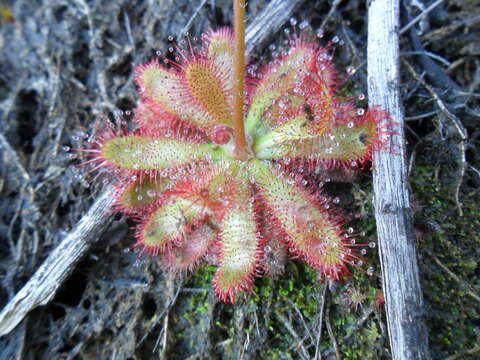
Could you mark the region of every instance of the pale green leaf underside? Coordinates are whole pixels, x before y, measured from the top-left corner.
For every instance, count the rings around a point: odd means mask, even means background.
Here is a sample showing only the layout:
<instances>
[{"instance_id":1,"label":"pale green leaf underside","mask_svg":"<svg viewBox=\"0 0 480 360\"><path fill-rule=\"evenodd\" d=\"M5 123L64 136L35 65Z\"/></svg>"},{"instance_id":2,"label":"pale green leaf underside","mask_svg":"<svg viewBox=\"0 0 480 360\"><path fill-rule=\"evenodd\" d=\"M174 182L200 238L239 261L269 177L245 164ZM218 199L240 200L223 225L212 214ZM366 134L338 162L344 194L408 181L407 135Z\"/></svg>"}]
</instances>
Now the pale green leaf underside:
<instances>
[{"instance_id":1,"label":"pale green leaf underside","mask_svg":"<svg viewBox=\"0 0 480 360\"><path fill-rule=\"evenodd\" d=\"M311 61L314 53L312 49L300 47L296 49L269 72L264 77L256 89L247 116L245 129L251 136L255 137L271 127L266 123L266 119L262 118L267 109L277 100L283 96L286 91L292 90L295 86L297 81L305 75L301 74L308 68L308 65Z\"/></svg>"},{"instance_id":2,"label":"pale green leaf underside","mask_svg":"<svg viewBox=\"0 0 480 360\"><path fill-rule=\"evenodd\" d=\"M186 199L180 198L176 198L169 201L154 212L145 225L142 236L144 245L148 248L162 248L184 238L190 225L199 220L205 215L205 208L194 203Z\"/></svg>"},{"instance_id":3,"label":"pale green leaf underside","mask_svg":"<svg viewBox=\"0 0 480 360\"><path fill-rule=\"evenodd\" d=\"M260 159L280 159L285 157L324 160L352 161L359 160L367 156L372 144L374 140L371 130L365 125L348 127L348 125L344 125L331 128L328 132L314 135L309 134L303 137L299 132L297 138L287 134L279 134L277 130L265 136L259 140L256 152L256 157Z\"/></svg>"},{"instance_id":4,"label":"pale green leaf underside","mask_svg":"<svg viewBox=\"0 0 480 360\"><path fill-rule=\"evenodd\" d=\"M253 205L247 196L239 196L245 194L240 194L237 198L236 205L228 209L222 221L221 230L222 247L221 250L221 263L217 271L215 281L217 291L222 297L228 294L232 295L239 290L245 290L250 285L255 272L257 259L258 242L259 240L256 225ZM247 184L239 184L239 186L244 188L240 192L250 191Z\"/></svg>"},{"instance_id":5,"label":"pale green leaf underside","mask_svg":"<svg viewBox=\"0 0 480 360\"><path fill-rule=\"evenodd\" d=\"M312 131L309 127L309 122L304 114L302 114L279 126L270 132L254 140L254 153L261 153L262 150L277 146L277 145L298 140L302 140L309 139L316 136Z\"/></svg>"},{"instance_id":6,"label":"pale green leaf underside","mask_svg":"<svg viewBox=\"0 0 480 360\"><path fill-rule=\"evenodd\" d=\"M208 156L214 154L212 146L207 144L196 144L174 139L131 135L133 136L118 137L105 141L101 149L103 158L115 166L121 168L131 170L160 170L182 166L201 160L206 160Z\"/></svg>"}]
</instances>

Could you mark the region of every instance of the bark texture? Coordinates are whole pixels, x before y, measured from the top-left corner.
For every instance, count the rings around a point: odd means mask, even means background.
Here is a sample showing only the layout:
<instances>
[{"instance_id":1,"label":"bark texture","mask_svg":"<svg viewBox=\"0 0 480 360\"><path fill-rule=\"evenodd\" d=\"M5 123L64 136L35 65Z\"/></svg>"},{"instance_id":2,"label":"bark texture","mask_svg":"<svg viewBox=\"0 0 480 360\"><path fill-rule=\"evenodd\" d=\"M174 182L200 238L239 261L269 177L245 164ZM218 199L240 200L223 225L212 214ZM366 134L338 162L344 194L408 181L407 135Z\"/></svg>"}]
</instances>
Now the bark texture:
<instances>
[{"instance_id":1,"label":"bark texture","mask_svg":"<svg viewBox=\"0 0 480 360\"><path fill-rule=\"evenodd\" d=\"M368 83L369 103L371 107L379 105L389 112L394 123L392 130L396 133L390 137L389 151L378 151L375 155L374 184L374 203L383 280L383 286L386 302L387 319L392 356L396 360L419 359L429 359L428 336L424 320L425 312L420 282L412 212L410 201L405 144L404 117L400 96L400 66L399 33L400 17L399 0L375 0L370 3L368 15Z\"/></svg>"}]
</instances>

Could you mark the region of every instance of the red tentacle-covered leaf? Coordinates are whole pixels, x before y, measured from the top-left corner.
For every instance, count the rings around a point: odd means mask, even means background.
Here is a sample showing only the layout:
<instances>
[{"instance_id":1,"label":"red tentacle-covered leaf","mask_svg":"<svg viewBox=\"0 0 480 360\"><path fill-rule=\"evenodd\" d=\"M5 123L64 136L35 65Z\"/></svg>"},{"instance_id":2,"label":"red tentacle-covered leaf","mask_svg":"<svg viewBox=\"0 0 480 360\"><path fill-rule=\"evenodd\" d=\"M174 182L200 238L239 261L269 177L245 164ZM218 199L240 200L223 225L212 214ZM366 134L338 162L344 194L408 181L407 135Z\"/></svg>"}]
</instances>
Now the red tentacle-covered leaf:
<instances>
[{"instance_id":1,"label":"red tentacle-covered leaf","mask_svg":"<svg viewBox=\"0 0 480 360\"><path fill-rule=\"evenodd\" d=\"M197 54L191 54L190 59L184 56L184 63L179 66L180 71L174 71L163 67L155 61L147 65L138 67L136 74L136 79L142 93L152 109L157 104L157 112L165 114L158 120L163 121L176 117L184 122L193 124L206 133L214 142L218 139L215 135L219 127L232 126L232 92L233 74L231 68L233 61L233 50L230 44L232 34L227 31L210 32L206 37L203 49Z\"/></svg>"},{"instance_id":2,"label":"red tentacle-covered leaf","mask_svg":"<svg viewBox=\"0 0 480 360\"><path fill-rule=\"evenodd\" d=\"M233 89L233 84L234 78L233 74L234 42L234 38L233 33L230 28L223 28L218 30L209 32L203 37L206 41L203 51L205 55L216 67L218 72L223 80L223 86L228 89L227 94L229 104L232 104L233 100L231 89Z\"/></svg>"},{"instance_id":3,"label":"red tentacle-covered leaf","mask_svg":"<svg viewBox=\"0 0 480 360\"><path fill-rule=\"evenodd\" d=\"M390 134L389 124L383 121L388 118L388 113L374 108L369 110L363 115L363 111L349 118L345 117L339 118L323 133L307 139L274 143L257 151L256 156L261 159L281 160L287 162L298 160L307 161L312 161L324 164L327 168L338 167L349 167L356 168L363 165L372 160L374 151L386 148L387 140L382 136ZM356 112L353 106L349 106L352 110Z\"/></svg>"},{"instance_id":4,"label":"red tentacle-covered leaf","mask_svg":"<svg viewBox=\"0 0 480 360\"><path fill-rule=\"evenodd\" d=\"M314 66L315 50L312 46L299 42L288 54L273 64L266 67L261 72L261 79L251 91L250 96L250 108L247 116L246 125L246 130L253 138L269 131L285 121L282 117L283 109L301 106L304 101L303 97L294 91L298 84Z\"/></svg>"},{"instance_id":5,"label":"red tentacle-covered leaf","mask_svg":"<svg viewBox=\"0 0 480 360\"><path fill-rule=\"evenodd\" d=\"M254 151L258 152L266 148L285 143L308 140L326 131L339 113L336 107L337 75L328 49L316 47L316 44L306 43L298 40L293 49L269 69L263 77L255 91L252 100L252 104L247 117L247 129L254 137Z\"/></svg>"},{"instance_id":6,"label":"red tentacle-covered leaf","mask_svg":"<svg viewBox=\"0 0 480 360\"><path fill-rule=\"evenodd\" d=\"M213 216L212 221L220 222L225 213L233 204L238 193L238 187L232 179L238 177L239 167L239 162L234 160L224 160L226 159L207 164L198 171L192 175L179 180L165 192L166 194L187 199L210 210Z\"/></svg>"},{"instance_id":7,"label":"red tentacle-covered leaf","mask_svg":"<svg viewBox=\"0 0 480 360\"><path fill-rule=\"evenodd\" d=\"M191 232L200 224L204 223L209 215L208 209L201 205L193 202L188 199L171 197L148 215L144 217L137 230L137 246L144 248L149 253L155 255L159 253L181 244L186 240Z\"/></svg>"},{"instance_id":8,"label":"red tentacle-covered leaf","mask_svg":"<svg viewBox=\"0 0 480 360\"><path fill-rule=\"evenodd\" d=\"M183 120L176 116L165 112L160 105L151 100L146 100L141 102L135 111L135 121L138 125L140 129L140 134L148 136L164 137L196 143L204 143L208 141L208 136L201 128L188 121Z\"/></svg>"},{"instance_id":9,"label":"red tentacle-covered leaf","mask_svg":"<svg viewBox=\"0 0 480 360\"><path fill-rule=\"evenodd\" d=\"M140 135L129 135L110 138L105 140L100 146L100 159L112 166L127 171L152 171L160 173L171 169L184 167L195 163L204 162L213 157L214 149L210 144L195 144L190 142L169 138L165 138L153 136Z\"/></svg>"},{"instance_id":10,"label":"red tentacle-covered leaf","mask_svg":"<svg viewBox=\"0 0 480 360\"><path fill-rule=\"evenodd\" d=\"M260 201L265 204L265 209L273 225L278 227L283 234L283 240L287 245L292 253L296 254L323 275L336 279L349 273L346 263L353 262L356 256L344 241L344 233L341 227L341 219L330 211L321 208L317 202L306 191L295 184L295 180L278 173L269 165L256 160L252 162L250 170L254 175Z\"/></svg>"},{"instance_id":11,"label":"red tentacle-covered leaf","mask_svg":"<svg viewBox=\"0 0 480 360\"><path fill-rule=\"evenodd\" d=\"M184 74L185 80L188 86L193 99L219 124L232 125L232 102L233 100L230 74L222 72L225 71L218 68L214 59L207 58L192 61L185 65Z\"/></svg>"},{"instance_id":12,"label":"red tentacle-covered leaf","mask_svg":"<svg viewBox=\"0 0 480 360\"><path fill-rule=\"evenodd\" d=\"M195 228L183 239L182 243L165 252L164 260L166 269L170 271L179 271L186 270L190 271L201 262L202 258L208 253L211 253L216 239L216 231L210 226L204 223Z\"/></svg>"},{"instance_id":13,"label":"red tentacle-covered leaf","mask_svg":"<svg viewBox=\"0 0 480 360\"><path fill-rule=\"evenodd\" d=\"M252 190L247 183L236 182L237 194L235 201L230 208L228 208L223 218L220 226L219 253L220 263L214 279L214 288L217 295L220 299L226 302L235 302L240 293L250 291L253 285L254 279L258 272L260 267L260 262L263 257L263 239L258 230L255 216L252 192Z\"/></svg>"},{"instance_id":14,"label":"red tentacle-covered leaf","mask_svg":"<svg viewBox=\"0 0 480 360\"><path fill-rule=\"evenodd\" d=\"M163 112L167 115L177 117L184 121L192 123L207 132L216 125L215 121L199 106L193 101L187 85L181 73L166 69L155 61L145 65L138 67L136 71L136 80L141 93L146 100L158 105L158 110Z\"/></svg>"}]
</instances>

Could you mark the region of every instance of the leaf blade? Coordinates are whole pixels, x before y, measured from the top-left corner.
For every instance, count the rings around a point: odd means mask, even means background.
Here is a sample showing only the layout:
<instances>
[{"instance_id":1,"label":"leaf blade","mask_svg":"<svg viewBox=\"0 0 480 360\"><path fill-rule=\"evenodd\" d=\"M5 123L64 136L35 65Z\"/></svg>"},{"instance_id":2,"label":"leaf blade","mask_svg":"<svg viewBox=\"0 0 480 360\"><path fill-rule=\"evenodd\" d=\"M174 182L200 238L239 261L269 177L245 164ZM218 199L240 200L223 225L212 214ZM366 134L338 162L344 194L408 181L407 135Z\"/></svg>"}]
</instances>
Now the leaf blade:
<instances>
[{"instance_id":1,"label":"leaf blade","mask_svg":"<svg viewBox=\"0 0 480 360\"><path fill-rule=\"evenodd\" d=\"M213 151L213 147L207 144L196 144L185 141L173 139L149 136L131 135L121 136L105 140L101 145L101 156L110 164L118 168L137 171L154 170L162 170L184 166L196 162L212 157Z\"/></svg>"},{"instance_id":2,"label":"leaf blade","mask_svg":"<svg viewBox=\"0 0 480 360\"><path fill-rule=\"evenodd\" d=\"M250 170L255 177L255 182L258 188L259 201L265 204L266 210L273 225L282 232L284 241L292 253L300 257L311 266L322 274L337 280L342 274L348 274L348 269L345 264L354 256L343 240L343 231L341 227L341 219L333 213L316 206L316 202L306 191L295 184L295 180L289 178L276 171L266 163L257 160L252 163Z\"/></svg>"},{"instance_id":3,"label":"leaf blade","mask_svg":"<svg viewBox=\"0 0 480 360\"><path fill-rule=\"evenodd\" d=\"M230 302L234 303L239 293L250 291L259 268L259 262L262 252L262 239L257 229L254 208L253 204L250 200L252 196L250 187L245 183L236 183L238 191L234 204L226 211L221 223L220 232L220 264L215 275L214 282L214 288L218 297L225 302Z\"/></svg>"}]
</instances>

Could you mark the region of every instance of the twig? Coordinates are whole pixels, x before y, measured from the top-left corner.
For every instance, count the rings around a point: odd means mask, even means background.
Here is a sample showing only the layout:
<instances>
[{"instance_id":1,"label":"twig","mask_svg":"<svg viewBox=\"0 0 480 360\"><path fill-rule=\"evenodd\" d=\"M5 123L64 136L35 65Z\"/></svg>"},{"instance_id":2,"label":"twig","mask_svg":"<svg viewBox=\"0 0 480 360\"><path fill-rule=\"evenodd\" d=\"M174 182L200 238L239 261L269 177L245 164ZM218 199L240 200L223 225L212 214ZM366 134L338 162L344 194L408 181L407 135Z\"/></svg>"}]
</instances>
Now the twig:
<instances>
[{"instance_id":1,"label":"twig","mask_svg":"<svg viewBox=\"0 0 480 360\"><path fill-rule=\"evenodd\" d=\"M298 334L297 334L289 320L283 315L277 311L275 311L275 314L278 319L285 327L296 340L298 345L296 346L295 347L299 353L299 354L302 358L307 360L310 359L309 353L308 352L304 346L302 340Z\"/></svg>"},{"instance_id":2,"label":"twig","mask_svg":"<svg viewBox=\"0 0 480 360\"><path fill-rule=\"evenodd\" d=\"M249 25L245 35L247 54L253 53L252 52L255 47L262 46L268 39L273 34L277 32L291 15L305 0L272 0L265 8Z\"/></svg>"},{"instance_id":3,"label":"twig","mask_svg":"<svg viewBox=\"0 0 480 360\"><path fill-rule=\"evenodd\" d=\"M363 315L360 319L344 338L342 338L343 343L348 343L348 341L352 338L354 334L357 334L359 329L362 328L365 323L370 317L374 312L374 310L371 306ZM333 350L331 348L324 352L324 356L327 358L336 350Z\"/></svg>"},{"instance_id":4,"label":"twig","mask_svg":"<svg viewBox=\"0 0 480 360\"><path fill-rule=\"evenodd\" d=\"M437 6L443 2L445 0L438 0L433 3L427 8L423 11L408 24L401 29L400 31L400 35L402 35L425 16Z\"/></svg>"},{"instance_id":5,"label":"twig","mask_svg":"<svg viewBox=\"0 0 480 360\"><path fill-rule=\"evenodd\" d=\"M453 64L444 58L436 54L429 51L423 50L425 51L410 51L400 54L403 55L417 55L428 56L440 62L447 67L452 65Z\"/></svg>"},{"instance_id":6,"label":"twig","mask_svg":"<svg viewBox=\"0 0 480 360\"><path fill-rule=\"evenodd\" d=\"M180 284L177 290L174 295L170 299L168 303L163 309L162 311L151 325L145 332L141 339L137 342L136 347L138 348L146 340L150 333L160 322L163 319L164 315L168 314L171 309L175 303L182 288L182 285ZM162 331L156 341L154 349L155 350L159 343L163 333Z\"/></svg>"},{"instance_id":7,"label":"twig","mask_svg":"<svg viewBox=\"0 0 480 360\"><path fill-rule=\"evenodd\" d=\"M480 179L480 170L476 169L476 168L469 164L469 168L473 171L474 171L474 172Z\"/></svg>"},{"instance_id":8,"label":"twig","mask_svg":"<svg viewBox=\"0 0 480 360\"><path fill-rule=\"evenodd\" d=\"M474 348L462 351L456 354L450 356L444 359L445 360L453 360L462 359L467 355L473 355L480 352L480 346L475 346Z\"/></svg>"},{"instance_id":9,"label":"twig","mask_svg":"<svg viewBox=\"0 0 480 360\"><path fill-rule=\"evenodd\" d=\"M303 325L312 344L313 344L314 340L311 332L309 327L308 327L306 323L303 315L298 307L294 302L289 299L288 300L288 301L293 308L297 314Z\"/></svg>"},{"instance_id":10,"label":"twig","mask_svg":"<svg viewBox=\"0 0 480 360\"><path fill-rule=\"evenodd\" d=\"M389 113L395 123L390 125L391 131L395 133L387 138L391 151L376 151L374 171L374 200L383 286L386 299L386 309L390 346L394 360L430 359L427 330L423 317L424 307L414 237L413 216L410 203L410 196L408 186L408 166L406 156L404 126L404 116L400 100L399 32L400 0L371 0L368 11L368 89L370 106L380 106Z\"/></svg>"},{"instance_id":11,"label":"twig","mask_svg":"<svg viewBox=\"0 0 480 360\"><path fill-rule=\"evenodd\" d=\"M152 351L152 355L156 350L162 340L162 346L160 354L160 359L167 359L168 332L168 328L170 311L176 302L179 294L182 287L182 283L178 287L177 291L174 291L174 279L172 274L168 272L167 276L166 287L166 298L170 299L162 314L164 314L163 325L162 330L158 336ZM155 325L150 328L153 329ZM161 315L160 317L157 319L161 319Z\"/></svg>"},{"instance_id":12,"label":"twig","mask_svg":"<svg viewBox=\"0 0 480 360\"><path fill-rule=\"evenodd\" d=\"M323 316L325 304L326 297L327 293L328 285L325 281L323 290L320 301L320 305L319 322L317 332L317 336L315 350L314 360L318 360L321 359L321 354L320 347L322 328L323 320Z\"/></svg>"},{"instance_id":13,"label":"twig","mask_svg":"<svg viewBox=\"0 0 480 360\"><path fill-rule=\"evenodd\" d=\"M461 27L465 26L466 27L470 27L475 25L480 22L480 15L476 14L471 14L474 16L463 18L454 22L449 22L447 26L432 30L432 31L423 35L422 38L424 41L431 42L436 40L440 40L446 36L452 34L456 30Z\"/></svg>"},{"instance_id":14,"label":"twig","mask_svg":"<svg viewBox=\"0 0 480 360\"><path fill-rule=\"evenodd\" d=\"M198 14L203 6L204 6L207 0L202 0L190 18L187 23L182 29L179 35L181 36L186 34L190 28L191 24Z\"/></svg>"},{"instance_id":15,"label":"twig","mask_svg":"<svg viewBox=\"0 0 480 360\"><path fill-rule=\"evenodd\" d=\"M449 119L450 119L457 131L460 137L459 147L460 153L460 175L455 187L455 193L454 195L457 208L460 216L463 216L462 204L459 199L459 195L460 189L466 169L466 141L468 138L467 131L458 117L451 112L444 103L443 101L433 88L419 75L408 61L404 60L404 63L409 71L416 80L421 83L434 99L441 112Z\"/></svg>"},{"instance_id":16,"label":"twig","mask_svg":"<svg viewBox=\"0 0 480 360\"><path fill-rule=\"evenodd\" d=\"M460 136L461 140L467 140L467 132L465 128L458 117L451 113L443 101L440 97L430 85L426 83L426 81L417 73L413 67L408 61L405 60L403 61L407 68L415 79L425 87L425 88L431 95L434 99L437 105L444 114L452 121L458 132Z\"/></svg>"},{"instance_id":17,"label":"twig","mask_svg":"<svg viewBox=\"0 0 480 360\"><path fill-rule=\"evenodd\" d=\"M20 183L25 186L26 184L30 182L30 178L29 174L22 165L18 156L14 149L12 148L1 132L0 134L0 154L3 154L1 160L3 159L6 165L13 170L12 172L21 180Z\"/></svg>"},{"instance_id":18,"label":"twig","mask_svg":"<svg viewBox=\"0 0 480 360\"><path fill-rule=\"evenodd\" d=\"M341 360L341 357L338 344L334 335L332 327L330 320L330 305L327 305L325 313L325 319L327 331L328 333L334 349L336 358L337 360Z\"/></svg>"},{"instance_id":19,"label":"twig","mask_svg":"<svg viewBox=\"0 0 480 360\"><path fill-rule=\"evenodd\" d=\"M410 116L406 116L405 119L407 121L413 121L422 119L433 116L439 113L439 110L436 110L428 112L422 114Z\"/></svg>"},{"instance_id":20,"label":"twig","mask_svg":"<svg viewBox=\"0 0 480 360\"><path fill-rule=\"evenodd\" d=\"M331 17L335 12L342 0L334 0L334 1L328 13L322 22L319 28L320 31L322 31L327 23Z\"/></svg>"},{"instance_id":21,"label":"twig","mask_svg":"<svg viewBox=\"0 0 480 360\"><path fill-rule=\"evenodd\" d=\"M109 226L111 215L108 211L114 202L114 189L109 187L92 206L75 227L59 245L54 249L36 272L16 295L7 304L0 314L0 336L7 334L23 319L28 312L38 306L47 304L52 299L63 282L73 270L78 262L93 244L100 238L100 234Z\"/></svg>"},{"instance_id":22,"label":"twig","mask_svg":"<svg viewBox=\"0 0 480 360\"><path fill-rule=\"evenodd\" d=\"M465 281L463 280L459 277L444 264L441 262L439 258L434 255L431 251L427 250L425 250L427 254L431 257L440 268L456 282L460 285L460 286L466 293L468 295L475 300L480 303L480 296L471 290L472 286Z\"/></svg>"},{"instance_id":23,"label":"twig","mask_svg":"<svg viewBox=\"0 0 480 360\"><path fill-rule=\"evenodd\" d=\"M373 308L369 308L368 311L365 312L362 317L357 323L354 327L343 339L345 342L351 338L364 324L374 312L374 310Z\"/></svg>"}]
</instances>

